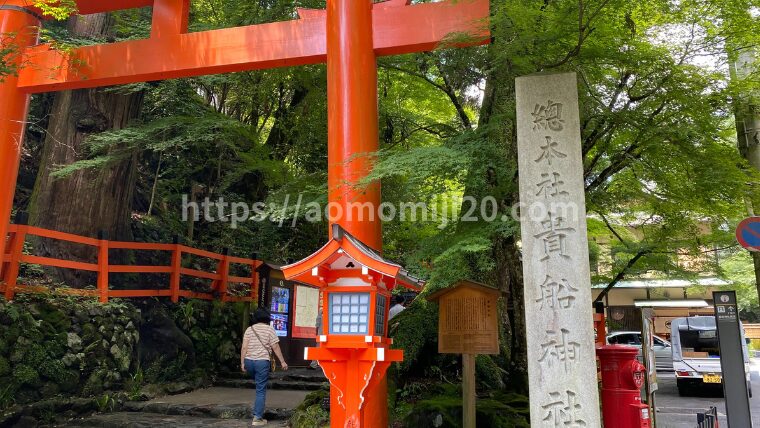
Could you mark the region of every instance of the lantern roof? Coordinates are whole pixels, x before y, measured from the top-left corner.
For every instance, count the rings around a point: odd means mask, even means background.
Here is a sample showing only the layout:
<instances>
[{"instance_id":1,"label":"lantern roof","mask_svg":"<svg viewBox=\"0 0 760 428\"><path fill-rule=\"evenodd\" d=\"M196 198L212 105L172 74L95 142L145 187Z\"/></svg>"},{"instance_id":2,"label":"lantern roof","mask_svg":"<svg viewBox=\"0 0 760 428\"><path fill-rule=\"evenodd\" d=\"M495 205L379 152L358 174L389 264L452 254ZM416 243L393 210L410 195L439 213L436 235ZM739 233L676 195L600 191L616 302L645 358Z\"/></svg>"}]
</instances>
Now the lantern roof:
<instances>
[{"instance_id":1,"label":"lantern roof","mask_svg":"<svg viewBox=\"0 0 760 428\"><path fill-rule=\"evenodd\" d=\"M412 276L400 265L385 259L379 253L362 242L343 229L340 225L334 224L332 228L332 238L321 248L313 254L302 260L282 267L285 278L313 285L321 288L329 285L346 286L346 278L359 278L366 285L375 284L391 289L399 286L418 291L424 286L424 281Z\"/></svg>"}]
</instances>

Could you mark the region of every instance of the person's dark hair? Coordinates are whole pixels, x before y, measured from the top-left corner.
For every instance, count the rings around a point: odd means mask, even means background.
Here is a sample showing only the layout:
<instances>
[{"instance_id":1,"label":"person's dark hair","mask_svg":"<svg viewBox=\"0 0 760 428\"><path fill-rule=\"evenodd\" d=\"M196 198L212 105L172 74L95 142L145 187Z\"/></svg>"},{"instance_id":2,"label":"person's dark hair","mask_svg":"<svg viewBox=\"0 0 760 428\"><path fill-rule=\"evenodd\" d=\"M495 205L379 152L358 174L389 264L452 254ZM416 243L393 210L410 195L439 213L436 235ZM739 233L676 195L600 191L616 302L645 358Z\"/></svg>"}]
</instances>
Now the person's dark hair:
<instances>
[{"instance_id":1,"label":"person's dark hair","mask_svg":"<svg viewBox=\"0 0 760 428\"><path fill-rule=\"evenodd\" d=\"M395 303L398 304L402 304L402 306L405 302L405 298L404 296L399 294L395 296Z\"/></svg>"},{"instance_id":2,"label":"person's dark hair","mask_svg":"<svg viewBox=\"0 0 760 428\"><path fill-rule=\"evenodd\" d=\"M253 320L255 324L261 323L268 324L271 322L271 313L265 308L258 308L254 313Z\"/></svg>"}]
</instances>

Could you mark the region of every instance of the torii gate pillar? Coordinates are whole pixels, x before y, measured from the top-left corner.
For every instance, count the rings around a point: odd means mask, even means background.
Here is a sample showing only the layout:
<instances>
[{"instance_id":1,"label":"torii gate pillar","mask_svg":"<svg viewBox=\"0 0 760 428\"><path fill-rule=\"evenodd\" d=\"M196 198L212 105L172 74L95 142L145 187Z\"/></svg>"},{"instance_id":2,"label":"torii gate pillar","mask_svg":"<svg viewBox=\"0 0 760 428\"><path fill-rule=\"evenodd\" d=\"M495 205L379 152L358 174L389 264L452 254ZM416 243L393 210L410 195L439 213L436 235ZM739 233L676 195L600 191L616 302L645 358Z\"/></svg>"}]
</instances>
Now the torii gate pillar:
<instances>
[{"instance_id":1,"label":"torii gate pillar","mask_svg":"<svg viewBox=\"0 0 760 428\"><path fill-rule=\"evenodd\" d=\"M377 251L381 251L382 243L381 223L375 218L361 218L359 213L350 211L352 204L368 204L376 212L380 204L380 187L378 183L359 190L352 186L359 182L372 168L373 155L378 151L378 113L377 64L373 43L372 0L327 0L327 69L328 91L328 187L330 206L330 223L339 225L348 232Z\"/></svg>"},{"instance_id":2,"label":"torii gate pillar","mask_svg":"<svg viewBox=\"0 0 760 428\"><path fill-rule=\"evenodd\" d=\"M29 94L18 89L18 76L9 74L0 85L0 251L0 258L5 252L5 243L13 202L28 109L30 98ZM39 19L31 12L20 7L0 5L0 37L12 37L12 40L0 40L3 46L14 46L19 50L12 55L14 66L20 66L22 53L26 48L35 44L40 23ZM0 262L0 270L4 263Z\"/></svg>"}]
</instances>

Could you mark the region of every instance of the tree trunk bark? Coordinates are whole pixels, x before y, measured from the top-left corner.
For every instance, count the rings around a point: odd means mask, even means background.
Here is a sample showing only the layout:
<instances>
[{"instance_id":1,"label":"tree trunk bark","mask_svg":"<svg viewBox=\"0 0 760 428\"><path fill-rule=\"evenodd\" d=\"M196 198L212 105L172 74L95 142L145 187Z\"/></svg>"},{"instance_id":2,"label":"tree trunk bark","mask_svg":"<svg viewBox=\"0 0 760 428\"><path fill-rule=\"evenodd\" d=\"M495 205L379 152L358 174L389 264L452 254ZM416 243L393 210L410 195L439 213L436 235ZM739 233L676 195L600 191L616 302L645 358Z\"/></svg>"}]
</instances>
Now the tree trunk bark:
<instances>
[{"instance_id":1,"label":"tree trunk bark","mask_svg":"<svg viewBox=\"0 0 760 428\"><path fill-rule=\"evenodd\" d=\"M738 100L736 107L736 116L738 143L738 148L742 156L748 161L751 166L760 171L760 100L750 98L746 100ZM734 64L732 74L734 78L746 78L753 70L753 59L754 50L750 49L740 53ZM760 253L752 252L756 285L760 302ZM758 192L755 192L754 198L748 202L749 214L754 215L760 208L760 201L758 197Z\"/></svg>"},{"instance_id":2,"label":"tree trunk bark","mask_svg":"<svg viewBox=\"0 0 760 428\"><path fill-rule=\"evenodd\" d=\"M492 67L487 79L484 99L480 114L479 126L489 130L486 135L491 152L489 158L497 160L496 165L484 171L488 188L485 194L475 196L493 196L498 200L498 216L511 216L511 207L519 201L517 166L517 149L516 130L512 121L515 98L515 77L511 71L511 65L506 63ZM496 265L493 274L493 279L499 289L507 297L502 313L502 324L505 331L504 339L510 346L509 360L510 386L519 391L527 392L528 388L527 334L525 323L525 302L521 256L517 236L506 236L503 232L492 236L492 245L493 257ZM493 45L490 49L499 49Z\"/></svg>"},{"instance_id":3,"label":"tree trunk bark","mask_svg":"<svg viewBox=\"0 0 760 428\"><path fill-rule=\"evenodd\" d=\"M127 94L93 89L60 92L56 94L41 157L40 166L30 204L30 224L45 228L92 237L100 231L106 231L111 239L131 240L130 218L137 171L137 153L103 169L79 171L65 178L55 180L51 175L57 168L86 158L87 152L84 143L88 135L110 130L123 129L139 114L143 98L143 92ZM95 260L95 248L58 241L41 239L35 243L37 254L64 259L91 262ZM71 17L70 26L73 34L82 37L109 35L112 19L106 14ZM92 285L93 278L88 273L61 269L49 271L55 279L71 286Z\"/></svg>"}]
</instances>

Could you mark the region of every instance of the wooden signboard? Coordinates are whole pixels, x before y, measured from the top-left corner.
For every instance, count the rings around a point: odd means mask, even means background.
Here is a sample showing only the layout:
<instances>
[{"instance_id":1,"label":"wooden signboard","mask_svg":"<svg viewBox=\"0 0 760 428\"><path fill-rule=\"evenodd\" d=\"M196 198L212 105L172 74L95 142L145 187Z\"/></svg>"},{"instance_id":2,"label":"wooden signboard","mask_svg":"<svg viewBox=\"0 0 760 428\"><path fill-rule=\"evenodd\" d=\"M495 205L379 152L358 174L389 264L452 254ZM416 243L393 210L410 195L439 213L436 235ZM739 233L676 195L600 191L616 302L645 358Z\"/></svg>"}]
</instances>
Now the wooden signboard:
<instances>
[{"instance_id":1,"label":"wooden signboard","mask_svg":"<svg viewBox=\"0 0 760 428\"><path fill-rule=\"evenodd\" d=\"M463 428L476 428L476 384L475 376L476 356L480 354L499 354L498 318L497 303L500 291L486 285L470 281L460 281L453 286L430 295L427 300L439 302L439 353L462 354L463 374Z\"/></svg>"},{"instance_id":2,"label":"wooden signboard","mask_svg":"<svg viewBox=\"0 0 760 428\"><path fill-rule=\"evenodd\" d=\"M498 290L479 283L468 281L460 281L452 287L440 291L429 296L427 300L439 302L439 353L454 354L499 354L499 337L497 301L500 294Z\"/></svg>"}]
</instances>

